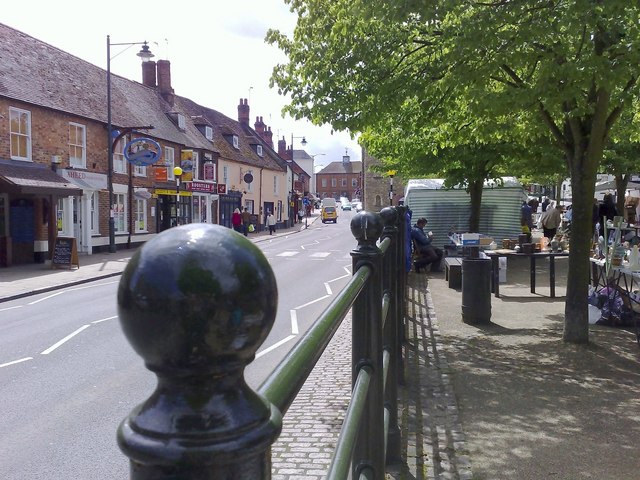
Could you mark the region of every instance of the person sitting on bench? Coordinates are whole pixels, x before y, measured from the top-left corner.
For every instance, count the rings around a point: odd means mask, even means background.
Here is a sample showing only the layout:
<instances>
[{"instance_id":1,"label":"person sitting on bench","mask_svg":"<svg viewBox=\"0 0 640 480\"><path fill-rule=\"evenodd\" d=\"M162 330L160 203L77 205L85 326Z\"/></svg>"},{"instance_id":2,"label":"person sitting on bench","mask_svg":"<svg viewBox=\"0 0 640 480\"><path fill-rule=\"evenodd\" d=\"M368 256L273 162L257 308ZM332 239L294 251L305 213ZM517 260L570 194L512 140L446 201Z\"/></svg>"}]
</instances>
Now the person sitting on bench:
<instances>
[{"instance_id":1,"label":"person sitting on bench","mask_svg":"<svg viewBox=\"0 0 640 480\"><path fill-rule=\"evenodd\" d=\"M411 231L411 237L416 249L416 257L414 261L414 267L417 274L428 265L431 265L431 271L441 271L441 260L443 256L443 250L433 247L432 242L433 236L431 232L425 233L424 228L427 223L426 218L419 218Z\"/></svg>"}]
</instances>

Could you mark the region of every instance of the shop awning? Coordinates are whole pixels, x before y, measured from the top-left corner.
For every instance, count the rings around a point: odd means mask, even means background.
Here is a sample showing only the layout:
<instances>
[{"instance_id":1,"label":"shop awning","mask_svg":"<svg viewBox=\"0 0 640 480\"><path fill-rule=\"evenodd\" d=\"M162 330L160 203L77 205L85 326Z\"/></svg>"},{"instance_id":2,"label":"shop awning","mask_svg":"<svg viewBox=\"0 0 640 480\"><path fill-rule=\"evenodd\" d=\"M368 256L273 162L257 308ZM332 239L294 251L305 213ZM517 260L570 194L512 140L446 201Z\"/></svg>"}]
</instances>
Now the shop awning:
<instances>
[{"instance_id":1,"label":"shop awning","mask_svg":"<svg viewBox=\"0 0 640 480\"><path fill-rule=\"evenodd\" d=\"M69 196L81 196L83 191L44 165L31 162L26 162L11 160L4 160L0 159L0 192L6 191L17 194L42 195Z\"/></svg>"}]
</instances>

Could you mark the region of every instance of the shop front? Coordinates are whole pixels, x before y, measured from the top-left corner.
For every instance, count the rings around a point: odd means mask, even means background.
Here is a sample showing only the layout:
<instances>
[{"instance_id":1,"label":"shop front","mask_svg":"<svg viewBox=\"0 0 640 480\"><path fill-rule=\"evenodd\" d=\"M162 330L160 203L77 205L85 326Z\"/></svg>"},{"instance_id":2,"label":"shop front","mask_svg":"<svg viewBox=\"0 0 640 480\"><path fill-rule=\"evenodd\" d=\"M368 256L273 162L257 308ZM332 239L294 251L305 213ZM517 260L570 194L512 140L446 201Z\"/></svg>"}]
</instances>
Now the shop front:
<instances>
[{"instance_id":1,"label":"shop front","mask_svg":"<svg viewBox=\"0 0 640 480\"><path fill-rule=\"evenodd\" d=\"M60 199L83 195L83 191L45 165L13 160L0 160L0 266L7 267L15 264L42 263L49 258L57 233L57 206Z\"/></svg>"}]
</instances>

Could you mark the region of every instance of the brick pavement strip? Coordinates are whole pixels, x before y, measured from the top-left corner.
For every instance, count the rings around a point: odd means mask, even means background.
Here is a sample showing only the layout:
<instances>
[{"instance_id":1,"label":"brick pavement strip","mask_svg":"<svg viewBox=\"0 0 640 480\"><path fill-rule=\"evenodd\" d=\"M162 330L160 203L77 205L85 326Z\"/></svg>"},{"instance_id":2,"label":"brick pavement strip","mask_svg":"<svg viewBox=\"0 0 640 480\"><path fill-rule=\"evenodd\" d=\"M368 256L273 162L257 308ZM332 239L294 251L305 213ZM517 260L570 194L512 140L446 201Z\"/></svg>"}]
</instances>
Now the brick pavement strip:
<instances>
[{"instance_id":1,"label":"brick pavement strip","mask_svg":"<svg viewBox=\"0 0 640 480\"><path fill-rule=\"evenodd\" d=\"M386 475L387 479L470 480L472 476L470 460L465 449L466 439L461 427L444 346L440 338L437 319L425 275L416 275L411 273L408 286L407 325L404 356L406 385L399 387L399 420L402 436L401 452L407 463L391 469ZM272 448L272 479L277 480L320 480L326 476L351 394L351 314L344 321L285 416L282 434Z\"/></svg>"}]
</instances>

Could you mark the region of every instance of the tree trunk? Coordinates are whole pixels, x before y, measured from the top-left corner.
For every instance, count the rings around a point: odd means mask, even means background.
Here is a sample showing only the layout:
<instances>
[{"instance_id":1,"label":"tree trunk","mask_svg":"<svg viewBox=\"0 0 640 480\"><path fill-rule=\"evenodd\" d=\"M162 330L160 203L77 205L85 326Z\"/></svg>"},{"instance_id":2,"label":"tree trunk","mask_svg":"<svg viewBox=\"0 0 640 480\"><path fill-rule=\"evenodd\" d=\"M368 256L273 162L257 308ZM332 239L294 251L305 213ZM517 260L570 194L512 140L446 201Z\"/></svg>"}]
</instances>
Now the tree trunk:
<instances>
[{"instance_id":1,"label":"tree trunk","mask_svg":"<svg viewBox=\"0 0 640 480\"><path fill-rule=\"evenodd\" d=\"M593 231L592 218L592 209L595 186L595 172L592 176L579 172L572 172L572 217L568 273L563 340L572 343L587 343L589 339L588 308L587 298L590 273L590 255L592 244Z\"/></svg>"},{"instance_id":2,"label":"tree trunk","mask_svg":"<svg viewBox=\"0 0 640 480\"><path fill-rule=\"evenodd\" d=\"M481 202L484 184L484 179L480 180L469 181L468 192L469 190L471 204L470 208L469 227L469 232L479 233Z\"/></svg>"}]
</instances>

